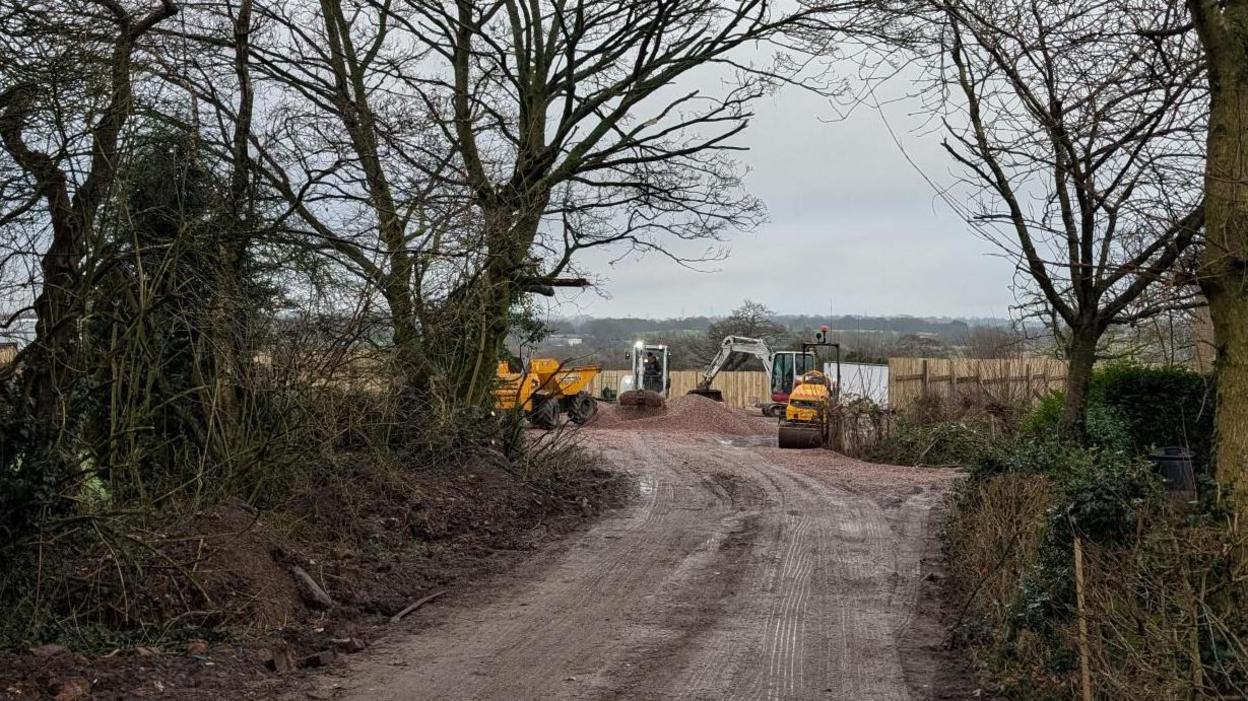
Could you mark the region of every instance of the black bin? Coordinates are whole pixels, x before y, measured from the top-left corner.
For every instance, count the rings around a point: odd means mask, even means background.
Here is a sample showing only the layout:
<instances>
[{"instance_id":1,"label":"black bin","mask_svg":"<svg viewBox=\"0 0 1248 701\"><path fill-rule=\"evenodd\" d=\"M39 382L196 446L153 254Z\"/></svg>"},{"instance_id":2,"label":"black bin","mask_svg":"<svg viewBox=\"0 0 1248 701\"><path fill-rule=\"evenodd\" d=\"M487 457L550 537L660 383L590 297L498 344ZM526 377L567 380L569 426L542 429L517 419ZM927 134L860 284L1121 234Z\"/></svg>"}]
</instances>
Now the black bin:
<instances>
[{"instance_id":1,"label":"black bin","mask_svg":"<svg viewBox=\"0 0 1248 701\"><path fill-rule=\"evenodd\" d=\"M1153 463L1155 470L1163 477L1167 491L1194 492L1196 488L1193 459L1193 454L1185 448L1174 446L1156 448L1149 455L1149 460Z\"/></svg>"}]
</instances>

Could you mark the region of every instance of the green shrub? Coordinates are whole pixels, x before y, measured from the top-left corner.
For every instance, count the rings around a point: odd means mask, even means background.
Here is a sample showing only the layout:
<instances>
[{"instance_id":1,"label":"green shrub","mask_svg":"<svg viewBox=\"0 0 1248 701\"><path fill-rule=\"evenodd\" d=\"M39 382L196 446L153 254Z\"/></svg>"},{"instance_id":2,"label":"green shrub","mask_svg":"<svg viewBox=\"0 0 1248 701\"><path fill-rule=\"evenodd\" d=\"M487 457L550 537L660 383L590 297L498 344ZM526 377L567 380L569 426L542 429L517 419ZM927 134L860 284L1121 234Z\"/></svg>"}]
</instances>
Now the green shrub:
<instances>
[{"instance_id":1,"label":"green shrub","mask_svg":"<svg viewBox=\"0 0 1248 701\"><path fill-rule=\"evenodd\" d=\"M991 449L1000 430L995 427L990 420L968 418L945 420L929 423L913 421L902 421L895 425L886 439L869 448L865 457L872 461L894 464L935 466L942 465L970 465L979 460L982 453Z\"/></svg>"},{"instance_id":2,"label":"green shrub","mask_svg":"<svg viewBox=\"0 0 1248 701\"><path fill-rule=\"evenodd\" d=\"M1136 513L1149 503L1156 504L1161 495L1160 481L1147 462L1125 451L1073 445L1051 437L1030 437L995 446L981 452L978 459L971 467L972 481L982 481L1004 474L1044 475L1052 479L1061 495L1057 502L1060 507L1054 527L1062 527L1069 515L1086 537L1102 541L1133 532L1137 526Z\"/></svg>"},{"instance_id":3,"label":"green shrub","mask_svg":"<svg viewBox=\"0 0 1248 701\"><path fill-rule=\"evenodd\" d=\"M1087 409L1085 429L1089 446L1112 452L1129 452L1135 449L1135 441L1131 426L1127 419L1116 407L1091 401ZM1064 404L1064 395L1058 391L1046 397L1024 418L1021 429L1023 435L1038 438L1054 438L1058 435Z\"/></svg>"},{"instance_id":4,"label":"green shrub","mask_svg":"<svg viewBox=\"0 0 1248 701\"><path fill-rule=\"evenodd\" d=\"M1062 392L1055 391L1042 398L1024 418L1020 427L1022 433L1031 436L1037 436L1056 435L1060 423L1064 405L1064 396Z\"/></svg>"},{"instance_id":5,"label":"green shrub","mask_svg":"<svg viewBox=\"0 0 1248 701\"><path fill-rule=\"evenodd\" d=\"M979 580L989 581L991 602L975 602L974 609L987 618L985 635L979 639L980 657L1015 698L1056 698L1049 680L1070 678L1077 658L1066 633L1075 618L1073 539L1076 529L1086 543L1114 549L1134 538L1150 515L1160 508L1162 492L1159 479L1145 462L1130 451L1070 444L1046 430L1045 405L1059 407L1047 415L1060 414L1060 403L1050 400L1029 418L1024 430L1013 440L999 442L983 451L971 467L971 477L960 491L946 529L951 560L978 562L961 585L968 590L985 587ZM1012 529L1031 523L1022 541ZM1034 498L1039 485L1044 485L1045 500ZM968 545L983 549L986 542L988 553L968 552ZM1030 511L1018 510L1025 503Z\"/></svg>"},{"instance_id":6,"label":"green shrub","mask_svg":"<svg viewBox=\"0 0 1248 701\"><path fill-rule=\"evenodd\" d=\"M1097 404L1092 404L1088 409L1085 420L1085 430L1089 445L1108 452L1130 453L1133 447L1133 438L1130 426L1126 419L1115 407Z\"/></svg>"},{"instance_id":7,"label":"green shrub","mask_svg":"<svg viewBox=\"0 0 1248 701\"><path fill-rule=\"evenodd\" d=\"M1248 626L1236 627L1247 595L1222 558L1235 547L1224 525L1226 518L1169 510L1160 479L1142 454L1158 445L1187 445L1200 457L1208 453L1211 401L1205 377L1184 370L1112 366L1098 371L1090 394L1084 446L1063 442L1058 436L1063 399L1059 393L1044 399L1025 416L1012 439L995 441L979 452L948 520L947 539L951 562L970 561L977 565L957 575L963 588L989 598L968 604L980 628L973 640L976 659L1011 699L1065 698L1076 682L1078 630L1074 586L1074 535L1079 534L1083 545L1094 687L1108 698L1164 699L1193 698L1201 692L1242 691L1246 667L1239 659ZM1037 483L1048 486L1047 501L1034 499Z\"/></svg>"},{"instance_id":8,"label":"green shrub","mask_svg":"<svg viewBox=\"0 0 1248 701\"><path fill-rule=\"evenodd\" d=\"M1129 432L1132 450L1146 452L1156 446L1176 445L1189 447L1195 455L1198 465L1206 465L1212 441L1213 421L1213 385L1208 377L1183 368L1151 367L1116 363L1101 369L1095 374L1090 394L1090 405L1112 408L1123 419Z\"/></svg>"},{"instance_id":9,"label":"green shrub","mask_svg":"<svg viewBox=\"0 0 1248 701\"><path fill-rule=\"evenodd\" d=\"M1147 461L1129 457L1123 453L1112 453L1097 451L1086 466L1063 474L1059 481L1065 514L1055 516L1064 524L1069 519L1086 539L1104 545L1116 544L1139 531L1141 515L1159 510L1164 492L1160 478ZM1055 522L1055 531L1062 531Z\"/></svg>"}]
</instances>

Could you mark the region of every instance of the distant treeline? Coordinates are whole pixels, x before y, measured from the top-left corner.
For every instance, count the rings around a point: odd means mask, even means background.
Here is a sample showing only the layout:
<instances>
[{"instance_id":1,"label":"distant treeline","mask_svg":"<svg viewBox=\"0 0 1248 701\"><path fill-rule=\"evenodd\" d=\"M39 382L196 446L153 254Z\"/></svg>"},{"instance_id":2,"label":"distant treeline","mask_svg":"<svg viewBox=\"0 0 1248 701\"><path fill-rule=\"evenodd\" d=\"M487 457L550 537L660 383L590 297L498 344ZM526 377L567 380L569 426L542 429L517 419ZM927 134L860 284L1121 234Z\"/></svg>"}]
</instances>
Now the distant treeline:
<instances>
[{"instance_id":1,"label":"distant treeline","mask_svg":"<svg viewBox=\"0 0 1248 701\"><path fill-rule=\"evenodd\" d=\"M861 316L775 315L773 319L792 331L817 328L823 324L836 331L877 331L904 334L963 335L973 326L1007 327L1010 320L994 318L942 318L903 316ZM551 325L552 333L562 335L581 335L604 340L623 340L647 334L698 333L703 333L719 318L704 316L666 319L620 318L581 318L555 321Z\"/></svg>"}]
</instances>

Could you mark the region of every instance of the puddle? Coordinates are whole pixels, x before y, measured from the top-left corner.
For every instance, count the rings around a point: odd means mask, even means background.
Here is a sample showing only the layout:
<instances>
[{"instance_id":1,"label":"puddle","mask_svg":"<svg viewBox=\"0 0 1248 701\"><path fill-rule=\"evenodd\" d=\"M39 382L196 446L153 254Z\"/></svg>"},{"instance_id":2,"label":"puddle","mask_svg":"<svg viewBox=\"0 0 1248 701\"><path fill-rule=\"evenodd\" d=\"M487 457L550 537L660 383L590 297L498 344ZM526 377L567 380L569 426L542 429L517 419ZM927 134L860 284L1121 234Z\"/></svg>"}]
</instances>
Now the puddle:
<instances>
[{"instance_id":1,"label":"puddle","mask_svg":"<svg viewBox=\"0 0 1248 701\"><path fill-rule=\"evenodd\" d=\"M651 495L655 492L656 484L654 477L651 475L643 475L637 482L638 493L642 496L647 496Z\"/></svg>"}]
</instances>

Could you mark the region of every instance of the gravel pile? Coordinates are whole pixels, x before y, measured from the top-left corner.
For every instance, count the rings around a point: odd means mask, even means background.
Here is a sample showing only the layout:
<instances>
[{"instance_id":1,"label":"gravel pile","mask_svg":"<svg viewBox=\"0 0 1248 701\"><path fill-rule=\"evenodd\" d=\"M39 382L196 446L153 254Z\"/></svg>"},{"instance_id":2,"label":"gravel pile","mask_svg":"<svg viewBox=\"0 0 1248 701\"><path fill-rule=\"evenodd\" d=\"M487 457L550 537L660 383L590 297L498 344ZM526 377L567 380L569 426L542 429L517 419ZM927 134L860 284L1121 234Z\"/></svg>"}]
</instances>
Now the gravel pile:
<instances>
[{"instance_id":1,"label":"gravel pile","mask_svg":"<svg viewBox=\"0 0 1248 701\"><path fill-rule=\"evenodd\" d=\"M599 429L624 428L669 433L698 433L741 436L754 435L767 427L722 403L697 395L684 395L668 401L666 410L650 410L622 409L617 406L601 405L598 415L590 425Z\"/></svg>"},{"instance_id":2,"label":"gravel pile","mask_svg":"<svg viewBox=\"0 0 1248 701\"><path fill-rule=\"evenodd\" d=\"M595 416L586 426L599 429L613 429L626 427L639 420L663 417L667 412L667 408L622 408L615 404L600 402Z\"/></svg>"}]
</instances>

